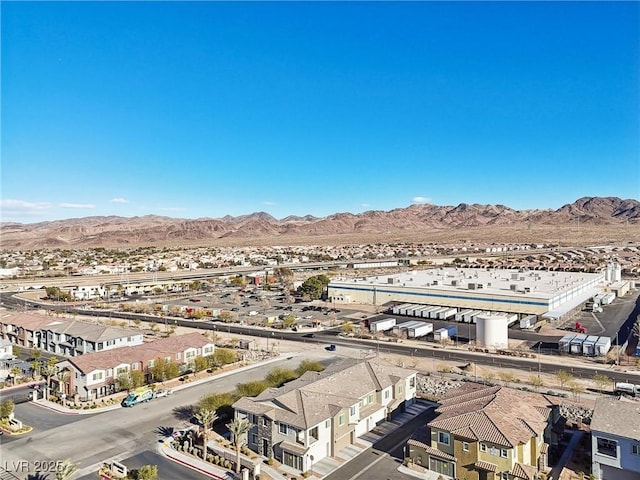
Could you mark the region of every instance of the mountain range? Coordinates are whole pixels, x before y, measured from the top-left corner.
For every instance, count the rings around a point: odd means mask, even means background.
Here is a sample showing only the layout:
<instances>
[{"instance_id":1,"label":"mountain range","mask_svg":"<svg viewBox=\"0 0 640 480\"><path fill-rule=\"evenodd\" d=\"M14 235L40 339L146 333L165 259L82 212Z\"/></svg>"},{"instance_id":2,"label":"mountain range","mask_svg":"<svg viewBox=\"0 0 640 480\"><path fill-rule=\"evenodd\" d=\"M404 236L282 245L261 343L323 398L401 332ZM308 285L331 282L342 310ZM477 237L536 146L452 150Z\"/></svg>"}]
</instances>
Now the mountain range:
<instances>
[{"instance_id":1,"label":"mountain range","mask_svg":"<svg viewBox=\"0 0 640 480\"><path fill-rule=\"evenodd\" d=\"M390 235L421 238L427 238L435 233L446 234L463 231L471 240L475 232L503 232L506 226L527 230L541 229L548 232L558 228L581 226L585 229L604 229L623 226L637 233L640 220L640 201L633 199L622 199L615 197L583 197L556 210L548 209L515 210L503 205L460 204L456 206L440 206L428 204L413 205L388 211L369 211L358 214L338 213L320 218L308 215L303 217L291 216L278 220L264 211L236 217L185 219L151 215L131 217L98 216L51 221L29 224L6 222L0 224L2 249L72 248L106 246L121 247L183 243L196 244L215 243L248 244L254 241L262 243L291 243L294 238L305 242L320 237L331 237L335 240L351 238L370 238L374 240Z\"/></svg>"}]
</instances>

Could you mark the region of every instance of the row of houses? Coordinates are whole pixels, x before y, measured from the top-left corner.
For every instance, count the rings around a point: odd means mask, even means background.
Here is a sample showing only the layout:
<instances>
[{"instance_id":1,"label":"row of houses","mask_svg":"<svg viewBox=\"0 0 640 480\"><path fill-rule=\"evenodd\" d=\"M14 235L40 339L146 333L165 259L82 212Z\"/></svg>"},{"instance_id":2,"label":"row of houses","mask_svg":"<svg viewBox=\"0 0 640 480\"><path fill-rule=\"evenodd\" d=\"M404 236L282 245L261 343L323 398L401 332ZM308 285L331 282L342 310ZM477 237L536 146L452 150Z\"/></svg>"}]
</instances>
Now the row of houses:
<instances>
[{"instance_id":1,"label":"row of houses","mask_svg":"<svg viewBox=\"0 0 640 480\"><path fill-rule=\"evenodd\" d=\"M248 419L254 427L248 432L247 443L250 449L269 458L274 458L286 465L301 471L308 471L313 464L327 457L335 456L338 451L356 443L357 439L414 402L416 391L416 378L417 372L387 364L350 359L329 366L322 372L309 372L279 388L270 388L256 397L242 397L233 406L236 417Z\"/></svg>"},{"instance_id":2,"label":"row of houses","mask_svg":"<svg viewBox=\"0 0 640 480\"><path fill-rule=\"evenodd\" d=\"M139 345L92 353L68 358L56 364L60 372L54 378L54 390L77 402L90 401L115 393L117 389L117 380L120 375L136 371L142 371L146 380L150 380L149 370L158 359L174 362L182 372L191 367L193 360L199 356L205 357L215 354L215 344L203 334L197 333L168 337Z\"/></svg>"},{"instance_id":3,"label":"row of houses","mask_svg":"<svg viewBox=\"0 0 640 480\"><path fill-rule=\"evenodd\" d=\"M36 348L56 355L69 356L74 356L143 344L143 335L140 330L100 325L93 323L22 312L16 313L7 312L0 319L0 337L7 340L16 345L29 348Z\"/></svg>"}]
</instances>

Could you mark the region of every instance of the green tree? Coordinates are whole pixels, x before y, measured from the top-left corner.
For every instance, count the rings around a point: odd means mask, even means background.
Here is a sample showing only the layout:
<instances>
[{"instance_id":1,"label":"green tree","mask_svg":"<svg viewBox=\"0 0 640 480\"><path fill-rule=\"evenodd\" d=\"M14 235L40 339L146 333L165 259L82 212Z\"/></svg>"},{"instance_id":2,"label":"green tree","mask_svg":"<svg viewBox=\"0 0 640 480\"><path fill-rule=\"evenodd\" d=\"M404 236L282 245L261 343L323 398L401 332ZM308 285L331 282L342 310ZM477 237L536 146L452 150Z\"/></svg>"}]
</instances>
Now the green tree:
<instances>
[{"instance_id":1,"label":"green tree","mask_svg":"<svg viewBox=\"0 0 640 480\"><path fill-rule=\"evenodd\" d=\"M559 370L555 372L556 379L557 379L561 388L564 388L565 384L571 380L573 379L573 375L569 372L565 370Z\"/></svg>"},{"instance_id":2,"label":"green tree","mask_svg":"<svg viewBox=\"0 0 640 480\"><path fill-rule=\"evenodd\" d=\"M0 418L4 419L10 417L13 412L15 407L14 403L11 399L8 399L0 401Z\"/></svg>"},{"instance_id":3,"label":"green tree","mask_svg":"<svg viewBox=\"0 0 640 480\"><path fill-rule=\"evenodd\" d=\"M224 310L226 311L222 311L218 316L218 319L226 323L230 322L232 320L233 316L232 312L228 311Z\"/></svg>"},{"instance_id":4,"label":"green tree","mask_svg":"<svg viewBox=\"0 0 640 480\"><path fill-rule=\"evenodd\" d=\"M158 475L158 469L157 465L144 465L137 471L136 480L155 480Z\"/></svg>"},{"instance_id":5,"label":"green tree","mask_svg":"<svg viewBox=\"0 0 640 480\"><path fill-rule=\"evenodd\" d=\"M197 356L193 359L192 366L194 372L199 372L208 368L209 364L209 363L208 359L202 356Z\"/></svg>"},{"instance_id":6,"label":"green tree","mask_svg":"<svg viewBox=\"0 0 640 480\"><path fill-rule=\"evenodd\" d=\"M611 379L606 375L600 373L596 373L593 377L593 380L596 385L596 387L601 393L604 392L611 383Z\"/></svg>"},{"instance_id":7,"label":"green tree","mask_svg":"<svg viewBox=\"0 0 640 480\"><path fill-rule=\"evenodd\" d=\"M312 300L316 300L321 298L323 293L325 289L328 285L331 280L325 275L316 275L311 277L304 281L302 285L298 288L298 292L303 295L308 297Z\"/></svg>"},{"instance_id":8,"label":"green tree","mask_svg":"<svg viewBox=\"0 0 640 480\"><path fill-rule=\"evenodd\" d=\"M576 381L572 380L567 383L567 387L574 397L575 398L579 399L580 394L584 392L585 388L580 384Z\"/></svg>"},{"instance_id":9,"label":"green tree","mask_svg":"<svg viewBox=\"0 0 640 480\"><path fill-rule=\"evenodd\" d=\"M341 330L343 334L348 334L353 333L355 328L353 323L348 321L344 323L343 323L341 327Z\"/></svg>"},{"instance_id":10,"label":"green tree","mask_svg":"<svg viewBox=\"0 0 640 480\"><path fill-rule=\"evenodd\" d=\"M190 289L194 291L198 291L201 290L202 286L202 282L198 280L195 280L189 284Z\"/></svg>"},{"instance_id":11,"label":"green tree","mask_svg":"<svg viewBox=\"0 0 640 480\"><path fill-rule=\"evenodd\" d=\"M72 463L70 459L66 459L63 461L57 463L55 471L55 476L56 480L67 480L77 472L77 466L73 463Z\"/></svg>"},{"instance_id":12,"label":"green tree","mask_svg":"<svg viewBox=\"0 0 640 480\"><path fill-rule=\"evenodd\" d=\"M138 388L144 385L145 383L145 377L144 373L140 370L133 370L128 374L130 375L132 387L133 389Z\"/></svg>"},{"instance_id":13,"label":"green tree","mask_svg":"<svg viewBox=\"0 0 640 480\"><path fill-rule=\"evenodd\" d=\"M153 366L149 367L149 372L154 380L155 381L165 382L168 379L177 377L179 374L179 367L172 359L168 360L164 358L158 357L153 361Z\"/></svg>"},{"instance_id":14,"label":"green tree","mask_svg":"<svg viewBox=\"0 0 640 480\"><path fill-rule=\"evenodd\" d=\"M229 364L237 362L237 353L233 350L225 348L217 348L212 356L214 361L216 365L220 366Z\"/></svg>"},{"instance_id":15,"label":"green tree","mask_svg":"<svg viewBox=\"0 0 640 480\"><path fill-rule=\"evenodd\" d=\"M296 324L296 320L294 315L293 314L289 314L283 318L283 324L284 328L288 328L287 329L292 327Z\"/></svg>"},{"instance_id":16,"label":"green tree","mask_svg":"<svg viewBox=\"0 0 640 480\"><path fill-rule=\"evenodd\" d=\"M207 449L207 444L209 433L209 429L218 418L218 417L214 410L208 409L201 409L194 415L196 419L202 426L203 448L202 456L206 461Z\"/></svg>"},{"instance_id":17,"label":"green tree","mask_svg":"<svg viewBox=\"0 0 640 480\"><path fill-rule=\"evenodd\" d=\"M56 364L57 360L53 357L48 359L46 364L41 367L40 371L41 375L45 378L45 382L44 396L47 400L49 396L51 378L58 372L58 368Z\"/></svg>"},{"instance_id":18,"label":"green tree","mask_svg":"<svg viewBox=\"0 0 640 480\"><path fill-rule=\"evenodd\" d=\"M38 374L39 374L41 363L35 360L30 363L30 364L32 375L32 379L35 380Z\"/></svg>"},{"instance_id":19,"label":"green tree","mask_svg":"<svg viewBox=\"0 0 640 480\"><path fill-rule=\"evenodd\" d=\"M305 372L310 371L320 372L325 369L324 365L317 361L307 360L302 360L295 371L298 376L302 376Z\"/></svg>"},{"instance_id":20,"label":"green tree","mask_svg":"<svg viewBox=\"0 0 640 480\"><path fill-rule=\"evenodd\" d=\"M257 380L239 384L236 387L236 392L238 397L255 397L261 394L265 389L269 388L269 384L264 380Z\"/></svg>"},{"instance_id":21,"label":"green tree","mask_svg":"<svg viewBox=\"0 0 640 480\"><path fill-rule=\"evenodd\" d=\"M42 351L38 348L36 347L35 349L34 347L31 353L31 358L35 360L39 360L40 359L42 355Z\"/></svg>"},{"instance_id":22,"label":"green tree","mask_svg":"<svg viewBox=\"0 0 640 480\"><path fill-rule=\"evenodd\" d=\"M213 393L202 396L199 400L196 407L196 411L205 410L210 410L215 411L219 416L232 412L233 410L231 406L236 400L235 396L230 392L223 393Z\"/></svg>"},{"instance_id":23,"label":"green tree","mask_svg":"<svg viewBox=\"0 0 640 480\"><path fill-rule=\"evenodd\" d=\"M536 375L532 375L529 379L529 383L535 387L537 392L540 387L544 386L544 381L540 377Z\"/></svg>"},{"instance_id":24,"label":"green tree","mask_svg":"<svg viewBox=\"0 0 640 480\"><path fill-rule=\"evenodd\" d=\"M236 461L235 470L236 474L240 474L240 450L245 440L244 438L249 430L253 427L253 424L246 418L235 417L234 420L226 425L232 434L236 452Z\"/></svg>"},{"instance_id":25,"label":"green tree","mask_svg":"<svg viewBox=\"0 0 640 480\"><path fill-rule=\"evenodd\" d=\"M132 379L128 372L122 372L117 375L116 380L116 387L118 391L124 391L122 390L130 391L133 387Z\"/></svg>"},{"instance_id":26,"label":"green tree","mask_svg":"<svg viewBox=\"0 0 640 480\"><path fill-rule=\"evenodd\" d=\"M296 372L292 370L278 367L270 371L265 380L266 380L269 385L275 387L279 387L284 384L296 378L297 378Z\"/></svg>"}]
</instances>

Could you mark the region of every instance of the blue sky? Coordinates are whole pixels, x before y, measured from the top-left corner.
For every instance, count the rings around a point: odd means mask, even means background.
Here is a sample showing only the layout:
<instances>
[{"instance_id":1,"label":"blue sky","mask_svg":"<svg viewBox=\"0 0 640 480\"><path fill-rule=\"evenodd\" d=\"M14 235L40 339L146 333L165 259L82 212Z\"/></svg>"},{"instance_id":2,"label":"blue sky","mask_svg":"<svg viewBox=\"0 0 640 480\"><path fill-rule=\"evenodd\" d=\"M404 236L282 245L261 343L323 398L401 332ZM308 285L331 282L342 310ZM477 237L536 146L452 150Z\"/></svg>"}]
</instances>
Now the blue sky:
<instances>
[{"instance_id":1,"label":"blue sky","mask_svg":"<svg viewBox=\"0 0 640 480\"><path fill-rule=\"evenodd\" d=\"M557 208L582 196L640 197L640 11L639 2L430 2L272 3L146 2L44 3L2 2L2 147L2 221L32 222L95 215L133 216L151 214L188 218L217 217L265 211L277 217L385 210L426 202L444 206L465 203L499 203L515 208Z\"/></svg>"}]
</instances>

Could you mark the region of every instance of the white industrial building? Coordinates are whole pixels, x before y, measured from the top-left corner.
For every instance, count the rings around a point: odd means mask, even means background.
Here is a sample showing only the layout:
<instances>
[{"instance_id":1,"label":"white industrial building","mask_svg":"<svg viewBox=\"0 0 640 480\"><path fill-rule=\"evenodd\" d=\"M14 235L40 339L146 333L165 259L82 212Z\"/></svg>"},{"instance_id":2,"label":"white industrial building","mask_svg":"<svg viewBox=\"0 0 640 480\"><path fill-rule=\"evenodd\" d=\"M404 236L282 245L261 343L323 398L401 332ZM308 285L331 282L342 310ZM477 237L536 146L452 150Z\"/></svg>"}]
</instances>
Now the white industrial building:
<instances>
[{"instance_id":1,"label":"white industrial building","mask_svg":"<svg viewBox=\"0 0 640 480\"><path fill-rule=\"evenodd\" d=\"M388 302L402 302L487 311L542 315L551 318L559 318L571 310L578 307L602 290L605 273L585 273L496 269L447 268L443 267L398 274L379 276L332 279L328 287L328 297L334 301L348 297L351 303L382 305Z\"/></svg>"}]
</instances>

